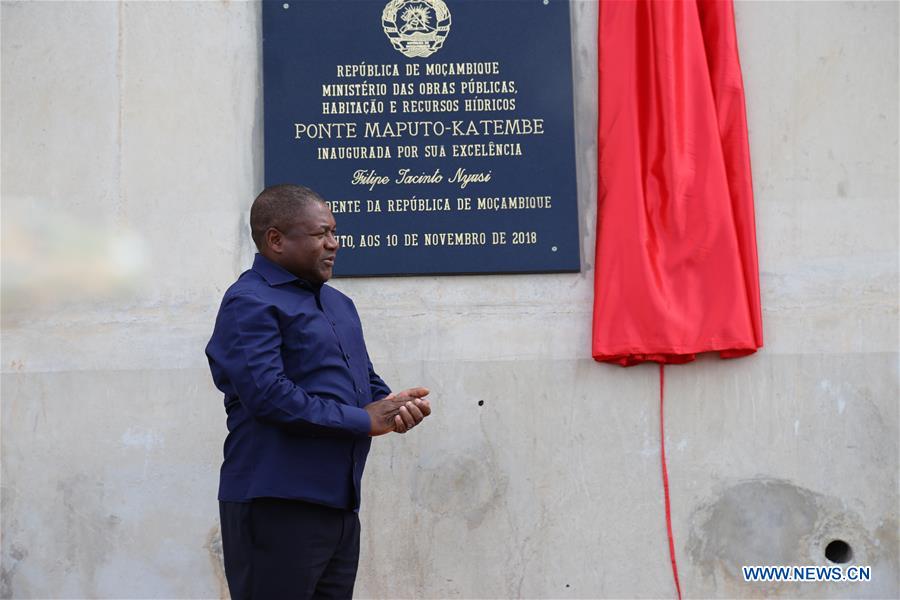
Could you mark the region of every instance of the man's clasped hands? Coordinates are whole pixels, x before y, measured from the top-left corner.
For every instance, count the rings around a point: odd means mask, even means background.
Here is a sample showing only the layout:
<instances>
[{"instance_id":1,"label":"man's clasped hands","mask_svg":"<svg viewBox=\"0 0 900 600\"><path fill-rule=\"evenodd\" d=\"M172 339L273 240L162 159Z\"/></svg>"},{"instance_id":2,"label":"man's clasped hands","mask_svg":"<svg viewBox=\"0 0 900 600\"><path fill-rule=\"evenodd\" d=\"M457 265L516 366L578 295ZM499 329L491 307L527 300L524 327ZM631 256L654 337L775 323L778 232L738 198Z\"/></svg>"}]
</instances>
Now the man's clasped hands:
<instances>
[{"instance_id":1,"label":"man's clasped hands","mask_svg":"<svg viewBox=\"0 0 900 600\"><path fill-rule=\"evenodd\" d=\"M368 404L364 408L369 414L371 421L370 436L378 436L391 432L404 433L418 424L427 416L431 414L431 407L429 401L425 398L429 393L429 389L422 387L414 387L400 392L392 393L380 400Z\"/></svg>"}]
</instances>

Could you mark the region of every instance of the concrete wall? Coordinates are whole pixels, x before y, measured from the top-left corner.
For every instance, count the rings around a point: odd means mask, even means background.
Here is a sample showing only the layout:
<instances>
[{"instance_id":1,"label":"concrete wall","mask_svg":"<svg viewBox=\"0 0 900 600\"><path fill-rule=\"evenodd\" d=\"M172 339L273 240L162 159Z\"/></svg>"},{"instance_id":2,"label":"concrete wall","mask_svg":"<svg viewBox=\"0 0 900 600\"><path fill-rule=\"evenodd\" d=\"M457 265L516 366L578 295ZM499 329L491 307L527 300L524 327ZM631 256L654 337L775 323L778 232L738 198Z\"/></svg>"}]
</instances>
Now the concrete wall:
<instances>
[{"instance_id":1,"label":"concrete wall","mask_svg":"<svg viewBox=\"0 0 900 600\"><path fill-rule=\"evenodd\" d=\"M215 494L225 425L220 396L212 386L202 352L223 290L251 261L246 209L262 183L260 5L228 2L2 2L2 597L204 598L225 596ZM675 538L683 589L692 597L897 597L898 570L898 3L746 2L736 8L747 95L754 169L766 347L756 356L728 362L710 358L667 370L667 435ZM357 300L376 367L395 387L426 383L433 391L435 416L410 436L377 439L366 471L359 597L672 597L673 589L666 543L659 464L657 367L624 368L595 364L589 357L595 209L596 2L575 1L573 10L578 174L583 271L568 275L369 279L334 282ZM824 564L823 545L835 536L851 543L857 564L872 565L874 582L864 584L743 584L741 564Z\"/></svg>"}]
</instances>

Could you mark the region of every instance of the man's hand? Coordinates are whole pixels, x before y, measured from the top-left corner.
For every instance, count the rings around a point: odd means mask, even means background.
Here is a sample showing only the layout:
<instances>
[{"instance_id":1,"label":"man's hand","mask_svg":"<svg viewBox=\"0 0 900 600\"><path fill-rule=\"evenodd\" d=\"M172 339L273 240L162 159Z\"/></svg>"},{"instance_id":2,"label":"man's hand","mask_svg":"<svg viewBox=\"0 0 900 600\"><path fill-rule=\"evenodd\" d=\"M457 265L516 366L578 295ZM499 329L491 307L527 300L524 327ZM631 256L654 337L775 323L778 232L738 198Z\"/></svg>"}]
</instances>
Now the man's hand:
<instances>
[{"instance_id":1,"label":"man's hand","mask_svg":"<svg viewBox=\"0 0 900 600\"><path fill-rule=\"evenodd\" d=\"M364 407L369 414L371 421L370 436L378 436L394 431L404 433L420 422L431 413L430 403L424 399L430 391L423 387L416 387L392 394L378 401L370 403Z\"/></svg>"},{"instance_id":2,"label":"man's hand","mask_svg":"<svg viewBox=\"0 0 900 600\"><path fill-rule=\"evenodd\" d=\"M412 388L401 392L397 395L410 398L399 410L399 414L394 417L394 431L397 433L404 433L419 423L427 416L431 414L430 402L422 396L416 395L423 390L427 396L428 390L425 388Z\"/></svg>"}]
</instances>

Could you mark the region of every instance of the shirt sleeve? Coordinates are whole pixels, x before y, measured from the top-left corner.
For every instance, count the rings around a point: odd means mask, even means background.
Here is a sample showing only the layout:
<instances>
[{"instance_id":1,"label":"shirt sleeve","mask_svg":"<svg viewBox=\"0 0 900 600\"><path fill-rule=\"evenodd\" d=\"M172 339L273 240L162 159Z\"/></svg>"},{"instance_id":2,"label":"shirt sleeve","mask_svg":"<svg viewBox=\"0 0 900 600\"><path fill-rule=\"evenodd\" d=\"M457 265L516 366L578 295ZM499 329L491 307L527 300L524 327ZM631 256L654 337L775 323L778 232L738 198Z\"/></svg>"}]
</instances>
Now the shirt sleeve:
<instances>
[{"instance_id":1,"label":"shirt sleeve","mask_svg":"<svg viewBox=\"0 0 900 600\"><path fill-rule=\"evenodd\" d=\"M344 434L354 436L367 436L372 428L368 413L363 409L309 394L285 376L281 352L282 336L276 309L253 294L243 293L226 298L220 309L212 338L206 350L215 384L222 392L236 394L244 407L255 418L299 433L312 434Z\"/></svg>"},{"instance_id":2,"label":"shirt sleeve","mask_svg":"<svg viewBox=\"0 0 900 600\"><path fill-rule=\"evenodd\" d=\"M367 361L369 377L370 388L373 401L379 400L387 396L391 393L391 389L389 387L374 370L374 369L371 361L367 354Z\"/></svg>"}]
</instances>

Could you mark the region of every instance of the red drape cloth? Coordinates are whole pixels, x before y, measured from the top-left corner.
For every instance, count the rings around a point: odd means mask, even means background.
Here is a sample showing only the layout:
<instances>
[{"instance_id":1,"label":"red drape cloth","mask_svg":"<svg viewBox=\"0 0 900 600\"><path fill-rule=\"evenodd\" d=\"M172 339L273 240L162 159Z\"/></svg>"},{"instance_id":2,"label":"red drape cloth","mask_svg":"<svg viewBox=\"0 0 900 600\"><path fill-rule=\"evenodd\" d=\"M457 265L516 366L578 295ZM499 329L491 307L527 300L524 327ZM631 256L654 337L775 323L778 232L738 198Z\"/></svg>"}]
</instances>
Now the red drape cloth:
<instances>
[{"instance_id":1,"label":"red drape cloth","mask_svg":"<svg viewBox=\"0 0 900 600\"><path fill-rule=\"evenodd\" d=\"M626 366L646 361L681 363L693 360L699 352L716 351L723 357L744 356L763 346L755 226L744 95L731 0L602 0L599 5L599 35L598 207L593 334L593 358Z\"/></svg>"}]
</instances>

